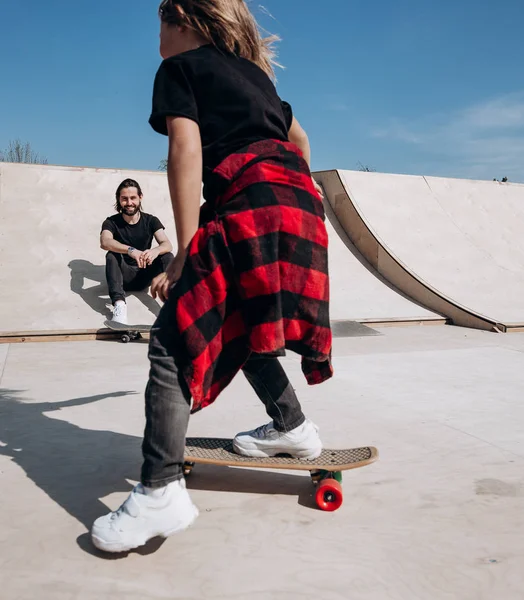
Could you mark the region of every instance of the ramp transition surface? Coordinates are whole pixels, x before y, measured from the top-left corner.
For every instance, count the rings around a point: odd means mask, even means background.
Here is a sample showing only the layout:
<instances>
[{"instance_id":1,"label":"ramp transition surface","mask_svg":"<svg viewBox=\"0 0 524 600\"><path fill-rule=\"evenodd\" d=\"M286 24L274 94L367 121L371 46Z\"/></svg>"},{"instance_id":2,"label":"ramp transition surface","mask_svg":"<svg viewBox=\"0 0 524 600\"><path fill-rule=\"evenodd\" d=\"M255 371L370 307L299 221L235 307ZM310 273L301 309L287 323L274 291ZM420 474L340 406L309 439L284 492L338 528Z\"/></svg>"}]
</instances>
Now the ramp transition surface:
<instances>
[{"instance_id":1,"label":"ramp transition surface","mask_svg":"<svg viewBox=\"0 0 524 600\"><path fill-rule=\"evenodd\" d=\"M518 184L346 171L327 171L316 174L326 190L329 203L348 236L377 272L411 298L451 319L458 325L503 331L520 330L524 325L524 185Z\"/></svg>"}]
</instances>

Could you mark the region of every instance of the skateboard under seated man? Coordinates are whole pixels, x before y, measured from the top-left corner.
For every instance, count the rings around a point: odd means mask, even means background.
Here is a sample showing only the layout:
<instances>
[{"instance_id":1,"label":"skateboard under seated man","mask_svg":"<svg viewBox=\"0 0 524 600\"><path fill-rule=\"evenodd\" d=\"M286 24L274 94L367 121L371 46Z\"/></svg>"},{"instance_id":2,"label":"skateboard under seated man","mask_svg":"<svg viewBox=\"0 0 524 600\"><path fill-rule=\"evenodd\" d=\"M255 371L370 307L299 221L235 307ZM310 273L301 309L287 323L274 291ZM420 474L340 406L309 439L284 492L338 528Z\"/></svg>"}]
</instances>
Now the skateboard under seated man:
<instances>
[{"instance_id":1,"label":"skateboard under seated man","mask_svg":"<svg viewBox=\"0 0 524 600\"><path fill-rule=\"evenodd\" d=\"M126 292L146 290L154 278L165 271L173 259L172 246L164 230L164 226L157 217L142 211L143 194L139 183L132 179L126 179L117 187L115 207L117 214L108 217L102 224L100 239L101 248L107 251L106 260L106 277L113 310L112 325L127 325L128 321L126 298ZM153 238L159 244L152 249Z\"/></svg>"}]
</instances>

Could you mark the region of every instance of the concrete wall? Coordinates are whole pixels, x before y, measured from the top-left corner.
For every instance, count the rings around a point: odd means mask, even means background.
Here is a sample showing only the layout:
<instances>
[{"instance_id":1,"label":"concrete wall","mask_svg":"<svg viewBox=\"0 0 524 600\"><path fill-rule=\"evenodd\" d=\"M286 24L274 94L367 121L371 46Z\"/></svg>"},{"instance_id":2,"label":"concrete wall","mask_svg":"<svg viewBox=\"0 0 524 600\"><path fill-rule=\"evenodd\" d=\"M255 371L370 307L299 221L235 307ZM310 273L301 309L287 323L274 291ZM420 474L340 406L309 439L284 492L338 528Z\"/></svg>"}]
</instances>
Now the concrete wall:
<instances>
[{"instance_id":1,"label":"concrete wall","mask_svg":"<svg viewBox=\"0 0 524 600\"><path fill-rule=\"evenodd\" d=\"M99 248L100 227L105 218L114 213L114 191L123 179L130 177L139 181L144 193L143 208L161 219L171 240L175 245L176 235L165 173L0 163L0 290L0 333L93 331L102 328L104 319L111 316L105 278L105 252ZM374 323L380 322L442 321L441 317L404 297L389 284L381 279L347 237L328 202L326 202L331 286L331 319L339 321L353 320ZM152 323L160 306L147 294L141 293L128 297L130 323Z\"/></svg>"},{"instance_id":2,"label":"concrete wall","mask_svg":"<svg viewBox=\"0 0 524 600\"><path fill-rule=\"evenodd\" d=\"M163 223L172 242L176 244L175 231L168 191L166 175L162 173L0 163L0 332L63 330L89 330L103 328L103 320L112 313L105 306L109 302L105 280L105 252L99 248L99 235L103 220L114 212L115 190L122 180L130 176L139 182L144 192L143 209L158 216ZM140 323L152 323L159 306L146 294L129 298L130 321Z\"/></svg>"}]
</instances>

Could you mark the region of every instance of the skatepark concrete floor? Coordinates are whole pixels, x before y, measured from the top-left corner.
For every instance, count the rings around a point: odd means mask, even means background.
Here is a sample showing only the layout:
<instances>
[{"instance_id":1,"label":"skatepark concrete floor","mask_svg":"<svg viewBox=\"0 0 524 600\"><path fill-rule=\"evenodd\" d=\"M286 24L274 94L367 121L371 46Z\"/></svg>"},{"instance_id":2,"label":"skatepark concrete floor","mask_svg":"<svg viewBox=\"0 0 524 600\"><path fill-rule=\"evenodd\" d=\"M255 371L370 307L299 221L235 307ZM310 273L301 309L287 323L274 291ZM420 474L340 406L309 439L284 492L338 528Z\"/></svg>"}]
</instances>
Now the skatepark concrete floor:
<instances>
[{"instance_id":1,"label":"skatepark concrete floor","mask_svg":"<svg viewBox=\"0 0 524 600\"><path fill-rule=\"evenodd\" d=\"M308 387L300 371L300 359L292 354L283 361L308 415L318 426L326 447L375 445L381 458L371 466L344 473L344 505L334 514L315 509L309 477L302 473L196 466L188 484L201 515L190 530L164 541L154 540L141 550L122 555L105 555L93 549L87 532L95 518L119 506L139 477L141 437L144 425L143 394L148 372L147 343L85 342L0 345L0 587L2 600L228 599L273 600L465 600L522 599L524 581L524 334L497 334L447 326L381 328L378 336L338 338L334 341L335 377L323 386ZM217 401L191 419L189 435L228 436L267 421L264 411L241 374Z\"/></svg>"}]
</instances>

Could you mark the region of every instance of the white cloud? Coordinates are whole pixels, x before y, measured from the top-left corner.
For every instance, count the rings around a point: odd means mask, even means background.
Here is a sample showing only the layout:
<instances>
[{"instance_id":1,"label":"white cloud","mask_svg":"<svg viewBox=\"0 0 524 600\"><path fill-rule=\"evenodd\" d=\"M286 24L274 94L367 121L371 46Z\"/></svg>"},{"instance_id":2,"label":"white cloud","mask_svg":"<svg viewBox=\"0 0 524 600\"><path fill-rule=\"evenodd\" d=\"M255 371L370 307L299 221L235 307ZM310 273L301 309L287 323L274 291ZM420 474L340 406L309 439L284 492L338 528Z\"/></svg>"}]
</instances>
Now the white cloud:
<instances>
[{"instance_id":1,"label":"white cloud","mask_svg":"<svg viewBox=\"0 0 524 600\"><path fill-rule=\"evenodd\" d=\"M482 104L474 106L464 111L464 123L473 128L484 129L515 128L524 128L524 94L515 94L488 101Z\"/></svg>"},{"instance_id":2,"label":"white cloud","mask_svg":"<svg viewBox=\"0 0 524 600\"><path fill-rule=\"evenodd\" d=\"M325 96L323 104L327 110L335 112L345 112L350 110L350 107L346 100L343 96L335 94L329 94Z\"/></svg>"},{"instance_id":3,"label":"white cloud","mask_svg":"<svg viewBox=\"0 0 524 600\"><path fill-rule=\"evenodd\" d=\"M415 132L416 126L415 124L409 124L401 122L395 119L393 119L387 127L381 129L377 129L372 132L372 136L379 138L390 138L414 144L418 144L423 142L423 137Z\"/></svg>"},{"instance_id":4,"label":"white cloud","mask_svg":"<svg viewBox=\"0 0 524 600\"><path fill-rule=\"evenodd\" d=\"M395 140L417 146L417 152L427 165L430 156L438 155L441 165L443 156L450 170L459 176L489 178L506 176L513 180L524 181L524 92L497 97L471 106L447 115L435 114L411 121L394 119L387 126L372 132L374 137Z\"/></svg>"}]
</instances>

